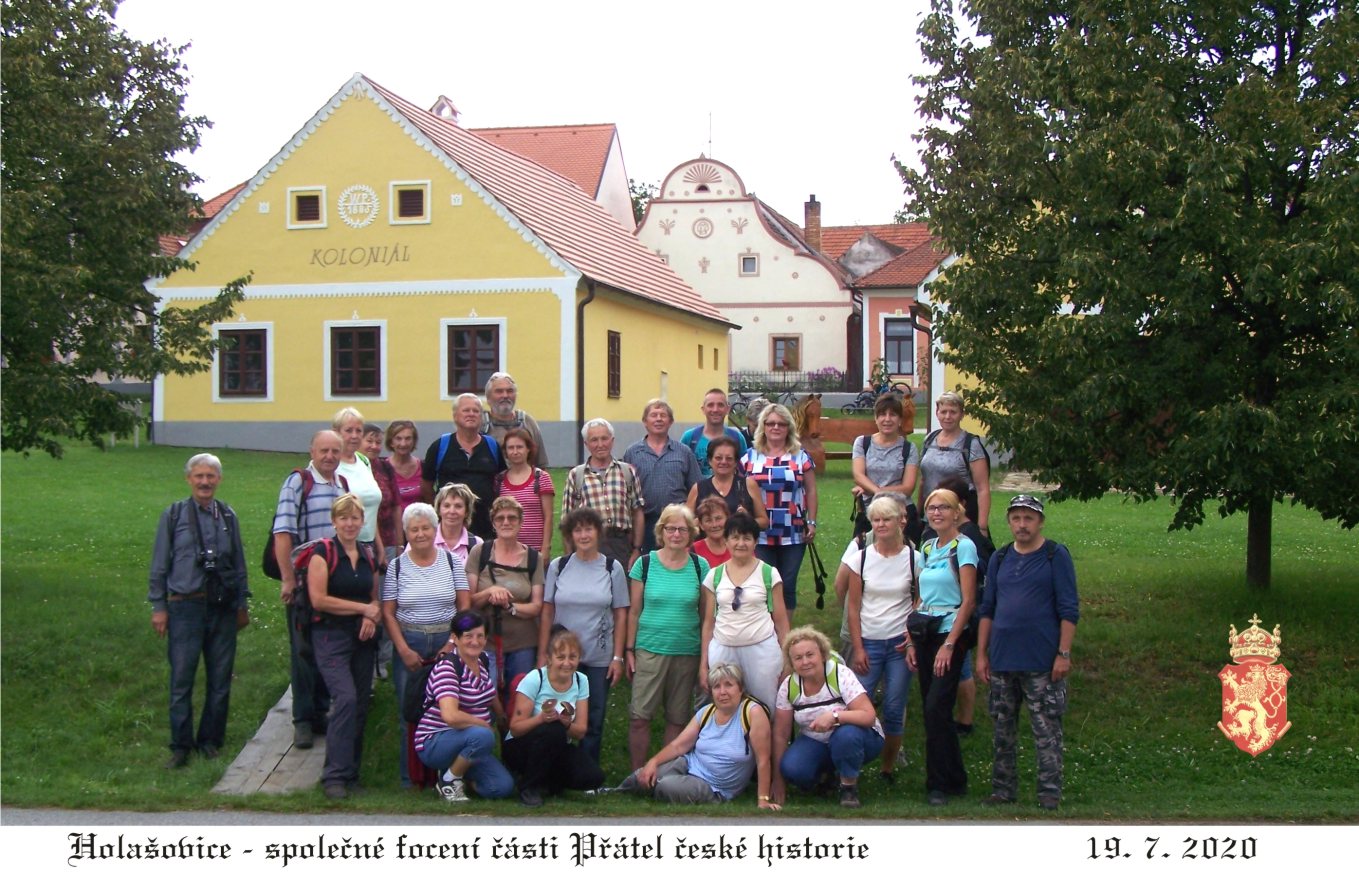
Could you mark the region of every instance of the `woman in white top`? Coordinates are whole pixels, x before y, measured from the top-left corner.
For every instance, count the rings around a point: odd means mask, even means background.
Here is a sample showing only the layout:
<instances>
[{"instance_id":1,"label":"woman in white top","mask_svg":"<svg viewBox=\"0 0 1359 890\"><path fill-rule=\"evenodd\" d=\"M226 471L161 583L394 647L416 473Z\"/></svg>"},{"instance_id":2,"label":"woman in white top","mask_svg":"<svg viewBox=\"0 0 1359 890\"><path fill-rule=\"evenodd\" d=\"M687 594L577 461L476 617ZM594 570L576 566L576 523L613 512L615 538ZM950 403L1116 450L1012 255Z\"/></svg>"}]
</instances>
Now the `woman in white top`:
<instances>
[{"instance_id":1,"label":"woman in white top","mask_svg":"<svg viewBox=\"0 0 1359 890\"><path fill-rule=\"evenodd\" d=\"M364 522L359 537L360 543L373 543L380 568L385 568L387 559L377 524L378 514L383 497L382 491L372 472L368 457L362 453L364 422L362 415L353 407L347 407L340 410L333 419L333 430L340 436L342 443L342 455L336 471L337 475L345 480L348 492L359 498L364 511Z\"/></svg>"},{"instance_id":2,"label":"woman in white top","mask_svg":"<svg viewBox=\"0 0 1359 890\"><path fill-rule=\"evenodd\" d=\"M453 649L450 628L458 597L468 595L469 585L463 562L455 555L434 547L436 520L434 509L427 504L415 503L407 507L402 518L408 548L390 564L382 585L382 608L384 628L394 647L393 674L396 702L403 703L406 686L426 662ZM407 724L399 718L400 742L399 772L403 787L410 786L406 749Z\"/></svg>"},{"instance_id":3,"label":"woman in white top","mask_svg":"<svg viewBox=\"0 0 1359 890\"><path fill-rule=\"evenodd\" d=\"M907 618L912 608L915 567L914 551L904 539L906 517L897 499L889 495L873 498L866 511L873 530L873 542L846 554L843 563L849 570L849 584L846 605L848 633L851 641L850 666L871 697L880 681L883 685L882 705L885 740L880 773L887 782L893 782L893 768L902 743L906 705L911 675L905 656L911 644L906 634Z\"/></svg>"},{"instance_id":4,"label":"woman in white top","mask_svg":"<svg viewBox=\"0 0 1359 890\"><path fill-rule=\"evenodd\" d=\"M724 532L731 559L708 573L704 581L702 593L702 636L700 650L699 683L705 691L709 691L708 678L710 667L726 663L738 665L744 677L744 690L772 710L782 666L781 644L788 631L788 620L782 593L782 582L777 570L755 557L755 549L760 529L756 519L747 513L736 513L728 518Z\"/></svg>"},{"instance_id":5,"label":"woman in white top","mask_svg":"<svg viewBox=\"0 0 1359 890\"><path fill-rule=\"evenodd\" d=\"M790 630L782 648L789 677L778 686L771 758L776 767L772 789L773 802L782 804L786 795L785 780L807 791L815 787L822 776L832 772L839 777L839 799L842 807L859 807L858 778L863 766L882 753L883 733L871 700L851 670L832 655L829 638L809 625ZM800 728L797 738L788 744L794 723Z\"/></svg>"}]
</instances>

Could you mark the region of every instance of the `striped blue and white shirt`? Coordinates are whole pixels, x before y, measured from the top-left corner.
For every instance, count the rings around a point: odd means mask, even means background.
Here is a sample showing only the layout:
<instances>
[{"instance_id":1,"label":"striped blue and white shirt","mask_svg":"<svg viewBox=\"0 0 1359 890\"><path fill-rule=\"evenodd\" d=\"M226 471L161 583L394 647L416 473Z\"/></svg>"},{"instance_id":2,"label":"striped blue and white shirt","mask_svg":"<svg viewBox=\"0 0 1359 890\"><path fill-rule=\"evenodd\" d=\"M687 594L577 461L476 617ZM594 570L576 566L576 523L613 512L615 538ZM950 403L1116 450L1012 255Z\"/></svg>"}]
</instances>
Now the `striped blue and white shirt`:
<instances>
[{"instance_id":1,"label":"striped blue and white shirt","mask_svg":"<svg viewBox=\"0 0 1359 890\"><path fill-rule=\"evenodd\" d=\"M470 589L463 562L452 551L436 550L436 558L433 564L427 567L420 566L412 559L409 551L403 553L389 567L384 580L381 598L385 601L395 601L397 605L396 618L402 624L438 624L449 625L456 608L456 591Z\"/></svg>"}]
</instances>

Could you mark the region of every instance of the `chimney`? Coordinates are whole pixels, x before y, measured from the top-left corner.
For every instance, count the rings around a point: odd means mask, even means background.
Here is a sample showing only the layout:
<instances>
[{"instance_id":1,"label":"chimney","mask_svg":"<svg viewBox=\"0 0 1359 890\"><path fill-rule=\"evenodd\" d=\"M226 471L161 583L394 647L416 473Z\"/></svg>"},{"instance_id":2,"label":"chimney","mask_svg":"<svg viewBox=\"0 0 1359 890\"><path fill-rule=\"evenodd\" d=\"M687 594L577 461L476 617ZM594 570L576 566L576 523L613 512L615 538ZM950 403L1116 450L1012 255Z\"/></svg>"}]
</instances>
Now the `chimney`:
<instances>
[{"instance_id":1,"label":"chimney","mask_svg":"<svg viewBox=\"0 0 1359 890\"><path fill-rule=\"evenodd\" d=\"M809 246L818 251L821 249L821 205L813 193L804 206L805 223L804 228L804 239Z\"/></svg>"}]
</instances>

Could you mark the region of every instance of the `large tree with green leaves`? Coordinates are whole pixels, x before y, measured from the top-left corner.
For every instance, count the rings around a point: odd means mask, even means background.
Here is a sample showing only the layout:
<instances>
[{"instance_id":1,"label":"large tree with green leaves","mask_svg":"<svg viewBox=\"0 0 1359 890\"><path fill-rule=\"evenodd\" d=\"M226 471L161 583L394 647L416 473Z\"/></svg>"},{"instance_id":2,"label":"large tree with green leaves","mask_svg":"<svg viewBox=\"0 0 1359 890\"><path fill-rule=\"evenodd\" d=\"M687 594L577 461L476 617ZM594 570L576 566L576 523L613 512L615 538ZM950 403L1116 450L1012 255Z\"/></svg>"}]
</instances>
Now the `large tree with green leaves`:
<instances>
[{"instance_id":1,"label":"large tree with green leaves","mask_svg":"<svg viewBox=\"0 0 1359 890\"><path fill-rule=\"evenodd\" d=\"M1248 513L1247 580L1269 584L1271 506L1289 499L1352 528L1359 520L1359 39L1359 7L1351 0L1026 0L937 0L921 31L929 73L919 78L924 116L921 169L903 169L911 211L926 215L937 234L963 257L934 288L948 361L979 378L969 405L1040 479L1060 483L1059 497L1093 498L1113 487L1141 500L1168 493L1178 500L1172 529L1198 525L1212 501L1222 515Z\"/></svg>"},{"instance_id":2,"label":"large tree with green leaves","mask_svg":"<svg viewBox=\"0 0 1359 890\"><path fill-rule=\"evenodd\" d=\"M195 148L207 120L184 115L185 75L178 48L135 41L114 24L114 0L4 0L0 60L0 113L5 131L0 147L4 232L0 245L2 370L3 449L24 452L39 448L60 456L60 437L76 436L98 444L106 433L128 434L138 419L136 407L97 383L98 377L150 379L158 374L202 371L212 358L211 324L228 314L243 282L234 283L213 300L193 308L158 308L143 283L186 264L161 252L157 237L186 232L202 206L190 189L198 179L174 158Z\"/></svg>"}]
</instances>

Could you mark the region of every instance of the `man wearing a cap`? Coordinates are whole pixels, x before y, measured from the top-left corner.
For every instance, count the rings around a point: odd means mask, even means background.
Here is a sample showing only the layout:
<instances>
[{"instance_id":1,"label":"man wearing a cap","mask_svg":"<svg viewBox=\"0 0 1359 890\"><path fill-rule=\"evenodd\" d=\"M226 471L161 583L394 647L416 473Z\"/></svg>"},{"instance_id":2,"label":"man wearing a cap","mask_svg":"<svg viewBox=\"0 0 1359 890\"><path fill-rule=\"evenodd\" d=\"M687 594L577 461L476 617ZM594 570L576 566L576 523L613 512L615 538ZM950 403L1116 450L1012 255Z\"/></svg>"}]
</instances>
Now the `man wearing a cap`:
<instances>
[{"instance_id":1,"label":"man wearing a cap","mask_svg":"<svg viewBox=\"0 0 1359 890\"><path fill-rule=\"evenodd\" d=\"M993 791L986 804L1014 804L1018 793L1017 762L1017 721L1021 700L1029 709L1038 765L1038 802L1045 809L1056 810L1061 800L1063 743L1062 719L1067 699L1066 677L1071 670L1071 651L1078 619L1078 600L1073 560L1067 548L1043 537L1044 504L1031 494L1012 498L1006 516L1014 541L999 550L990 558L981 605L975 668L976 677L990 684L989 709L994 721Z\"/></svg>"}]
</instances>

